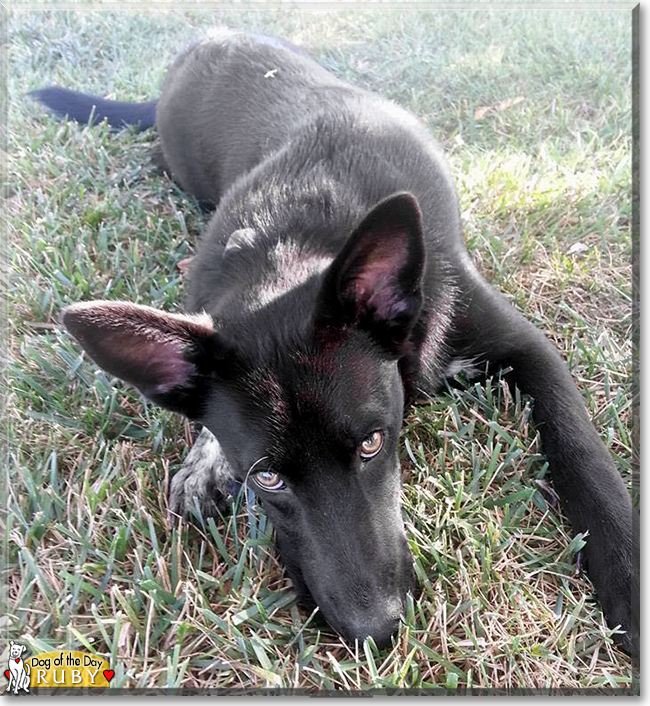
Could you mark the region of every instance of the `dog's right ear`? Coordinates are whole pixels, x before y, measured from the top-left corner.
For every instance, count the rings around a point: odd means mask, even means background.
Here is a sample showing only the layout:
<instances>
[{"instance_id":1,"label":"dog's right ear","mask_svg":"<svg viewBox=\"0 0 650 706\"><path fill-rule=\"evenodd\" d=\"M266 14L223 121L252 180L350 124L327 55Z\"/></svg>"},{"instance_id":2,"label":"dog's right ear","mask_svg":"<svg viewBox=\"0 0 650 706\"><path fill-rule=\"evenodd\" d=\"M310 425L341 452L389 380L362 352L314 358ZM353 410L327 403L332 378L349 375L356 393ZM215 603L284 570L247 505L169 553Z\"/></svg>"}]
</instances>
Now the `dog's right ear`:
<instances>
[{"instance_id":1,"label":"dog's right ear","mask_svg":"<svg viewBox=\"0 0 650 706\"><path fill-rule=\"evenodd\" d=\"M214 362L214 333L212 319L206 314L190 316L169 313L149 307L123 302L91 301L72 305L63 310L62 323L101 368L138 388L146 397L163 407L195 419L201 413L206 385L205 378Z\"/></svg>"}]
</instances>

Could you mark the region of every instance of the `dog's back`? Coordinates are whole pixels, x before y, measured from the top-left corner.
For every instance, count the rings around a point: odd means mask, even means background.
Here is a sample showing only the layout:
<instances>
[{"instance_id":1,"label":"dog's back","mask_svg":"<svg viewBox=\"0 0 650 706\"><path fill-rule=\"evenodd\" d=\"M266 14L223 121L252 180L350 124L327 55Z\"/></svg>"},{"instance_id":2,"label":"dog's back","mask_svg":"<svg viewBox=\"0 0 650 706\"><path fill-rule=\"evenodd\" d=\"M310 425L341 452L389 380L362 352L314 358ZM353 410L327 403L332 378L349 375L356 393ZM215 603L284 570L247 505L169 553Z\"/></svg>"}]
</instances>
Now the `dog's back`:
<instances>
[{"instance_id":1,"label":"dog's back","mask_svg":"<svg viewBox=\"0 0 650 706\"><path fill-rule=\"evenodd\" d=\"M389 100L342 82L311 59L288 50L271 47L243 34L219 39L207 40L180 56L169 71L159 100L157 126L167 157L174 166L174 177L188 190L203 200L217 202L229 186L264 160L275 154L272 167L276 178L298 179L316 166L326 164L336 178L356 172L366 178L345 180L363 186L360 193L347 196L360 198L362 210L398 189L409 188L423 201L423 213L434 213L441 208L441 200L456 209L455 192L438 145L418 120ZM432 188L436 193L428 204L426 194Z\"/></svg>"},{"instance_id":2,"label":"dog's back","mask_svg":"<svg viewBox=\"0 0 650 706\"><path fill-rule=\"evenodd\" d=\"M174 165L174 177L184 188L203 200L216 203L223 192L238 177L247 172L266 156L286 143L287 136L325 104L334 105L356 90L339 81L312 60L288 50L271 47L243 33L204 40L179 56L168 72L162 90L158 108L157 128L169 163Z\"/></svg>"}]
</instances>

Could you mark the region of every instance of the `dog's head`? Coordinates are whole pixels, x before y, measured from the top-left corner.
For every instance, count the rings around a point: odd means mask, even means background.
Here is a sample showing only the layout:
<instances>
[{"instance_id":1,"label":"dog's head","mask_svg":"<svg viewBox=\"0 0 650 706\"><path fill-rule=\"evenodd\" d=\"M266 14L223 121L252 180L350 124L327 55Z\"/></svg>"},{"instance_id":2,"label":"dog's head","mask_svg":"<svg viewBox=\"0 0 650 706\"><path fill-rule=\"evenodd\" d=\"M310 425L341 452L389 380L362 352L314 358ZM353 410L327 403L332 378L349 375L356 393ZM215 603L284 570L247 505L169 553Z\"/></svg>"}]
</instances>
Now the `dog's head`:
<instances>
[{"instance_id":1,"label":"dog's head","mask_svg":"<svg viewBox=\"0 0 650 706\"><path fill-rule=\"evenodd\" d=\"M23 652L27 650L26 646L18 644L13 641L10 641L9 654L10 659L21 659Z\"/></svg>"},{"instance_id":2,"label":"dog's head","mask_svg":"<svg viewBox=\"0 0 650 706\"><path fill-rule=\"evenodd\" d=\"M380 203L366 216L325 270L255 312L244 312L238 321L213 319L208 315L180 316L126 303L92 302L74 305L64 312L64 324L101 367L138 387L150 400L201 422L217 437L237 477L254 489L275 527L280 554L297 588L312 598L331 625L349 639L371 637L385 645L397 629L406 594L413 586L412 563L399 506L400 478L398 443L405 402L400 366L411 353L412 340L422 305L422 281L425 255L418 208L413 197L401 193Z\"/></svg>"}]
</instances>

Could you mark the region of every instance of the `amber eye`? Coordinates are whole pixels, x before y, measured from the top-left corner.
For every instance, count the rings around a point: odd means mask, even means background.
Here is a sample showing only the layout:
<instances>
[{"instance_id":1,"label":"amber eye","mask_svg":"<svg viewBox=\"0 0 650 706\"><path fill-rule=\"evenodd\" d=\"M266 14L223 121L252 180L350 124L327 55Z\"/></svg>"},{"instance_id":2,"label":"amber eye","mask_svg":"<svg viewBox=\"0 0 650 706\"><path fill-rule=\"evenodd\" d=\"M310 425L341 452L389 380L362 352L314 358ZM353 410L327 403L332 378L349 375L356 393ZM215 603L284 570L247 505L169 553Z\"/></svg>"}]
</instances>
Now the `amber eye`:
<instances>
[{"instance_id":1,"label":"amber eye","mask_svg":"<svg viewBox=\"0 0 650 706\"><path fill-rule=\"evenodd\" d=\"M376 430L365 439L361 444L359 453L362 458L370 458L376 455L381 449L383 445L383 435L380 430Z\"/></svg>"},{"instance_id":2,"label":"amber eye","mask_svg":"<svg viewBox=\"0 0 650 706\"><path fill-rule=\"evenodd\" d=\"M277 491L282 489L286 486L278 474L270 471L261 471L254 474L254 479L259 486L265 490L270 491Z\"/></svg>"}]
</instances>

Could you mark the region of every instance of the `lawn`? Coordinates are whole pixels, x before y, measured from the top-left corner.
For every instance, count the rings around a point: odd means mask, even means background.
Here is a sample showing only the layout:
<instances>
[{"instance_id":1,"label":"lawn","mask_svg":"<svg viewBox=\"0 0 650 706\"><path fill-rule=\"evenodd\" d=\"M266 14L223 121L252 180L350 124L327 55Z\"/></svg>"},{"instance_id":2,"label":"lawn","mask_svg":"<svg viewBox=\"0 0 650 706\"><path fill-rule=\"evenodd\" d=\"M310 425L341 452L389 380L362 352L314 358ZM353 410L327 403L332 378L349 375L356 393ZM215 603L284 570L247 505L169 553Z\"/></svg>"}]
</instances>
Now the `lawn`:
<instances>
[{"instance_id":1,"label":"lawn","mask_svg":"<svg viewBox=\"0 0 650 706\"><path fill-rule=\"evenodd\" d=\"M222 522L170 528L165 488L188 451L192 430L183 420L144 403L138 393L99 371L57 324L63 305L90 298L125 299L174 311L182 309L183 278L177 264L192 253L206 219L194 202L156 171L149 161L156 134L117 133L55 121L25 96L25 91L54 83L129 101L155 98L167 66L180 49L211 26L225 26L287 37L339 76L392 98L424 120L446 151L460 194L465 232L473 257L487 276L559 346L584 394L590 413L636 497L632 474L637 452L633 438L631 265L631 10L286 11L152 12L14 11L9 18L8 184L5 211L8 237L5 521L2 612L5 638L25 641L31 653L75 648L105 656L115 670L114 687L195 687L345 689L390 688L629 688L634 684L630 659L615 647L588 579L577 570L575 558L583 539L573 534L553 501L527 398L512 393L498 380L451 390L410 413L403 435L403 511L421 591L409 608L393 648L379 650L370 642L352 647L298 606L273 549L272 530L252 497L240 497Z\"/></svg>"}]
</instances>

